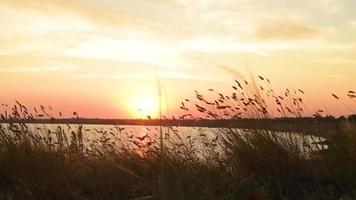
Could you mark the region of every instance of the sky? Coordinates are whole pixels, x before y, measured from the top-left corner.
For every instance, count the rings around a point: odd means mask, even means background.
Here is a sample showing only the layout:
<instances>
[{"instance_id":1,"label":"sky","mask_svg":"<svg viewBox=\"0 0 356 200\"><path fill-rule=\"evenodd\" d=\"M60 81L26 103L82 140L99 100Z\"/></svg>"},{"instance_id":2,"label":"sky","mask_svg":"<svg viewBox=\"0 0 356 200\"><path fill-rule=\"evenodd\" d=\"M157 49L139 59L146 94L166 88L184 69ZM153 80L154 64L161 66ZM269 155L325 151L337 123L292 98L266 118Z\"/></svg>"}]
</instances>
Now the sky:
<instances>
[{"instance_id":1,"label":"sky","mask_svg":"<svg viewBox=\"0 0 356 200\"><path fill-rule=\"evenodd\" d=\"M224 92L230 90L235 79L249 79L249 74L261 75L270 79L275 89L298 88L305 90L309 106L315 109L323 109L334 115L351 114L350 107L356 109L355 101L346 97L347 90L356 90L356 1L351 0L176 0L7 0L0 0L0 102L11 103L17 100L29 106L49 105L57 110L68 114L74 111L85 117L118 118L134 118L157 114L157 78L160 82L166 103L164 113L169 116L176 114L181 100L194 97L194 90L206 91L210 87ZM335 93L343 99L341 106L330 94Z\"/></svg>"}]
</instances>

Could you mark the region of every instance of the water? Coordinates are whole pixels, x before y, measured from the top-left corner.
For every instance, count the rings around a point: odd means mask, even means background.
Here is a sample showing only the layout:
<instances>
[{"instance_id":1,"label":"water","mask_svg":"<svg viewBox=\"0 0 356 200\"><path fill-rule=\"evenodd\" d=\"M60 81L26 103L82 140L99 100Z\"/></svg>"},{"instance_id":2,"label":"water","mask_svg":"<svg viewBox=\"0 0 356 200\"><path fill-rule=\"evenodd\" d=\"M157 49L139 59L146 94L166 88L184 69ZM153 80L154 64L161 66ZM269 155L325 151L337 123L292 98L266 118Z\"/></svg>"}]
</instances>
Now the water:
<instances>
[{"instance_id":1,"label":"water","mask_svg":"<svg viewBox=\"0 0 356 200\"><path fill-rule=\"evenodd\" d=\"M58 133L63 133L66 137L68 141L73 141L73 137L79 137L85 147L89 149L95 145L99 146L120 147L135 149L139 149L144 151L150 148L155 148L159 147L161 132L162 134L164 143L166 148L172 152L181 153L188 150L193 151L201 156L208 154L215 154L222 152L221 139L225 133L231 131L235 134L243 134L247 130L235 129L192 127L168 127L148 126L124 126L102 125L84 125L44 124L28 124L27 127L28 132L38 135L43 136L47 142L52 142L58 139ZM273 136L299 147L302 151L307 152L328 148L326 146L319 143L325 141L324 138L311 135L307 135L300 133L270 132ZM2 124L2 129L10 130L7 124ZM262 133L269 133L267 130ZM79 132L83 134L78 135Z\"/></svg>"}]
</instances>

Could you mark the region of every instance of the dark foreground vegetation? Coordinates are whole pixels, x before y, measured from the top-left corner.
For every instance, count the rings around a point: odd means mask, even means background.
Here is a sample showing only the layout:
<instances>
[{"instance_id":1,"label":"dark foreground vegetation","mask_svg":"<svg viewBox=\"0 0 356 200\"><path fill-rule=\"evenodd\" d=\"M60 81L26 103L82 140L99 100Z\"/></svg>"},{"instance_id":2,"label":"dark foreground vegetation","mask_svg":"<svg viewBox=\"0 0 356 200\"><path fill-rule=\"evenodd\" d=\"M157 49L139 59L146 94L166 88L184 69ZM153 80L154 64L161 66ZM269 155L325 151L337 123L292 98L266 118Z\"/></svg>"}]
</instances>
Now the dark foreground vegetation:
<instances>
[{"instance_id":1,"label":"dark foreground vegetation","mask_svg":"<svg viewBox=\"0 0 356 200\"><path fill-rule=\"evenodd\" d=\"M160 128L149 130L143 134L133 133L119 126L114 126L107 130L89 129L84 126L28 125L21 119L36 118L48 115L44 107L31 113L22 105L18 103L1 116L7 123L1 124L0 133L0 199L96 199L100 200L111 199L288 199L356 199L356 128L353 118L343 120L336 126L325 128L322 123L319 130L306 130L302 132L255 129L219 128L217 132L209 135L202 130L196 135L181 135L176 127ZM275 104L272 108L267 106L267 95L261 100L261 93L250 95L243 91L243 86L238 81L233 93L228 95L218 94L215 100L206 99L196 91L198 102L191 105L203 116L212 119L231 119L241 112L238 116L242 118L247 117L258 119L270 119L274 110L287 117L303 117L302 97L290 97L289 89L283 96L278 96L267 90ZM187 117L191 111L186 100L181 109L187 112L182 118ZM313 116L317 119L322 117L319 111Z\"/></svg>"}]
</instances>

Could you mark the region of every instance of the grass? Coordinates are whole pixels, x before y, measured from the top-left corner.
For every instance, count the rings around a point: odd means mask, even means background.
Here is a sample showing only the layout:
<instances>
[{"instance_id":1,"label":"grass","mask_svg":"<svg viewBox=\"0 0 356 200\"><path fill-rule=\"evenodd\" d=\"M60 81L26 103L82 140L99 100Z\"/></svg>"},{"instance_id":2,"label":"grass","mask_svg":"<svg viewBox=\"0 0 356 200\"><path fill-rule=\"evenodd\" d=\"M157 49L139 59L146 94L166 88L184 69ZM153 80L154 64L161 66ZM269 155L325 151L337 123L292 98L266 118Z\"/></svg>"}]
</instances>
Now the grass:
<instances>
[{"instance_id":1,"label":"grass","mask_svg":"<svg viewBox=\"0 0 356 200\"><path fill-rule=\"evenodd\" d=\"M172 199L323 199L356 199L356 124L353 117L343 119L331 130L320 125L320 129L307 130L297 133L283 129L283 133L275 129L250 129L218 128L215 134L205 132L204 129L196 129L196 134L184 135L175 127L164 128L161 137L158 129L149 129L142 135L116 125L107 130L77 126L36 125L35 128L20 120L35 118L52 118L43 106L32 112L18 102L11 109L5 105L2 118L8 122L0 125L0 199ZM215 96L208 99L196 90L197 101L185 100L180 108L185 112L180 118L197 119L233 119L246 118L263 119L258 123L264 123L264 119L271 119L275 116L284 117L302 118L308 115L303 106L303 90L287 90L281 95L276 93L270 88L268 79L259 76L260 82L268 85L254 86L253 92L247 89L249 83L245 81L238 82L232 87L233 93L228 95L217 92ZM322 110L313 114L315 118L321 118ZM352 91L348 91L348 98L355 98ZM290 126L299 126L295 120ZM340 96L331 95L341 101ZM260 88L257 95L256 88Z\"/></svg>"}]
</instances>

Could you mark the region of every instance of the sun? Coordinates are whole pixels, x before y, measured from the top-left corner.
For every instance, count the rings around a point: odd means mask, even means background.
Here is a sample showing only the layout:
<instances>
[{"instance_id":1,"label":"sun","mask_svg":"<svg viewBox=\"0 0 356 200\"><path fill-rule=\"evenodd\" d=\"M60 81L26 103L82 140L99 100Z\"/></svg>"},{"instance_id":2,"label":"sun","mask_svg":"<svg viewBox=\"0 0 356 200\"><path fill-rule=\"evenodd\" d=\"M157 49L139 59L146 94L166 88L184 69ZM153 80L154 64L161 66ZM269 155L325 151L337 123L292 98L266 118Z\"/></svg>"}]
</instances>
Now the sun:
<instances>
[{"instance_id":1,"label":"sun","mask_svg":"<svg viewBox=\"0 0 356 200\"><path fill-rule=\"evenodd\" d=\"M156 111L157 107L155 102L150 99L143 100L145 99L141 100L140 100L136 103L135 108L139 113L139 115L143 115L143 117L155 117L153 116Z\"/></svg>"},{"instance_id":2,"label":"sun","mask_svg":"<svg viewBox=\"0 0 356 200\"><path fill-rule=\"evenodd\" d=\"M130 95L130 98L128 98L128 106L130 110L130 116L134 118L138 118L142 119L149 118L157 118L159 110L159 99L155 91L144 91L140 92L134 93Z\"/></svg>"}]
</instances>

